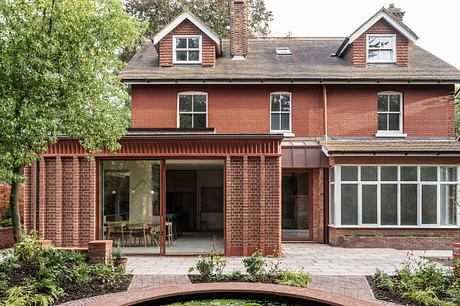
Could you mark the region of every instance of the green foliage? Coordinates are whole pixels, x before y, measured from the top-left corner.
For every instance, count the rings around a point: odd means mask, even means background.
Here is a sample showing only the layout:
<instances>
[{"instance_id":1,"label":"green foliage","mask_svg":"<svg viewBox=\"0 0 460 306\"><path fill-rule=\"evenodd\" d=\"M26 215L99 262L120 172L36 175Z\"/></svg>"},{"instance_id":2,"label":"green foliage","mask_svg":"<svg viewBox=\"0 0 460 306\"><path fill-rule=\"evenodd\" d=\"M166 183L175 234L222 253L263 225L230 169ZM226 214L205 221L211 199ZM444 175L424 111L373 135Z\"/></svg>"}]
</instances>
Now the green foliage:
<instances>
[{"instance_id":1,"label":"green foliage","mask_svg":"<svg viewBox=\"0 0 460 306\"><path fill-rule=\"evenodd\" d=\"M387 291L393 296L405 299L419 305L434 306L450 306L459 305L460 299L460 280L454 276L451 270L440 267L435 263L424 260L420 260L413 263L409 260L404 263L400 269L397 269L395 275L391 276L379 270L374 274L374 279L379 289Z\"/></svg>"},{"instance_id":2,"label":"green foliage","mask_svg":"<svg viewBox=\"0 0 460 306\"><path fill-rule=\"evenodd\" d=\"M12 219L10 218L3 218L5 219L1 219L0 222L0 227L11 227L12 225Z\"/></svg>"},{"instance_id":3,"label":"green foliage","mask_svg":"<svg viewBox=\"0 0 460 306\"><path fill-rule=\"evenodd\" d=\"M195 266L189 269L189 273L196 270L204 280L216 280L221 279L227 262L225 257L214 254L209 255L211 256L206 256L202 257L200 256Z\"/></svg>"},{"instance_id":4,"label":"green foliage","mask_svg":"<svg viewBox=\"0 0 460 306\"><path fill-rule=\"evenodd\" d=\"M115 259L120 259L125 257L125 256L122 250L121 246L121 242L119 239L116 243L116 246L112 253L112 257Z\"/></svg>"},{"instance_id":5,"label":"green foliage","mask_svg":"<svg viewBox=\"0 0 460 306\"><path fill-rule=\"evenodd\" d=\"M184 0L127 0L126 4L128 12L141 19L149 22L148 36L152 36L156 34L178 15L185 10L189 10L203 21L221 37L229 37L230 30L229 19L228 2L220 0L196 0L192 1ZM267 37L270 33L270 23L273 19L273 13L267 10L265 4L265 0L249 0L249 34L253 37Z\"/></svg>"},{"instance_id":6,"label":"green foliage","mask_svg":"<svg viewBox=\"0 0 460 306\"><path fill-rule=\"evenodd\" d=\"M251 255L243 259L243 263L246 270L247 274L255 279L259 278L260 276L261 275L265 273L266 261L265 257L264 257L260 251L256 251Z\"/></svg>"},{"instance_id":7,"label":"green foliage","mask_svg":"<svg viewBox=\"0 0 460 306\"><path fill-rule=\"evenodd\" d=\"M306 288L311 280L311 276L308 272L304 272L282 271L278 273L277 274L276 283L280 285L281 285Z\"/></svg>"},{"instance_id":8,"label":"green foliage","mask_svg":"<svg viewBox=\"0 0 460 306\"><path fill-rule=\"evenodd\" d=\"M86 255L82 253L56 249L52 247L44 247L35 234L25 236L13 246L13 250L4 254L5 258L0 263L0 305L52 305L65 296L67 289L77 290L85 286L108 288L118 285L126 280L126 276L123 270L113 266L100 264L94 265L88 265Z\"/></svg>"}]
</instances>

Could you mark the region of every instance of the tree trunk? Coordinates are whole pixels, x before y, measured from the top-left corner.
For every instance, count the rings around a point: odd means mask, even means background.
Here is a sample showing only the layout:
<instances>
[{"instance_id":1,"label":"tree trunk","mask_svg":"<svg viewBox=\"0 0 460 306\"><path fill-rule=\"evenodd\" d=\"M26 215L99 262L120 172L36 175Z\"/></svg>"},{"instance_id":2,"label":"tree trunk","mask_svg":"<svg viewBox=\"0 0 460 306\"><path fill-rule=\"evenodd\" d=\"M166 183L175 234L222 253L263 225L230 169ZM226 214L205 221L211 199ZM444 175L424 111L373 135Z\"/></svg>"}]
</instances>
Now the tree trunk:
<instances>
[{"instance_id":1,"label":"tree trunk","mask_svg":"<svg viewBox=\"0 0 460 306\"><path fill-rule=\"evenodd\" d=\"M11 183L10 198L9 200L10 204L10 209L12 216L13 237L14 243L20 240L22 236L22 231L20 211L19 205L20 189L21 184L22 180L21 178L24 174L24 166L22 165L13 168L14 177Z\"/></svg>"}]
</instances>

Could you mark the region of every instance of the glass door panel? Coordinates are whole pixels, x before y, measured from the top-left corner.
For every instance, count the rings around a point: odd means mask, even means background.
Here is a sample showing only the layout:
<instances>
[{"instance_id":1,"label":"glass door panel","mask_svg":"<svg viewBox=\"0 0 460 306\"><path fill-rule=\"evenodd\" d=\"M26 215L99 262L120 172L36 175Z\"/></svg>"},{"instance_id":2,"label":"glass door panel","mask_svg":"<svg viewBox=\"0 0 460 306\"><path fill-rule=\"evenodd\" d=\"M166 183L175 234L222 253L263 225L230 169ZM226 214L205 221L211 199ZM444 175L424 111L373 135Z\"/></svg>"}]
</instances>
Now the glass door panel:
<instances>
[{"instance_id":1,"label":"glass door panel","mask_svg":"<svg viewBox=\"0 0 460 306\"><path fill-rule=\"evenodd\" d=\"M282 178L282 240L307 240L310 238L309 223L310 213L309 174L308 172L292 172L284 171Z\"/></svg>"},{"instance_id":2,"label":"glass door panel","mask_svg":"<svg viewBox=\"0 0 460 306\"><path fill-rule=\"evenodd\" d=\"M120 244L125 253L145 254L160 253L160 162L149 160L108 160L102 162L102 232L104 239L114 240L114 245Z\"/></svg>"}]
</instances>

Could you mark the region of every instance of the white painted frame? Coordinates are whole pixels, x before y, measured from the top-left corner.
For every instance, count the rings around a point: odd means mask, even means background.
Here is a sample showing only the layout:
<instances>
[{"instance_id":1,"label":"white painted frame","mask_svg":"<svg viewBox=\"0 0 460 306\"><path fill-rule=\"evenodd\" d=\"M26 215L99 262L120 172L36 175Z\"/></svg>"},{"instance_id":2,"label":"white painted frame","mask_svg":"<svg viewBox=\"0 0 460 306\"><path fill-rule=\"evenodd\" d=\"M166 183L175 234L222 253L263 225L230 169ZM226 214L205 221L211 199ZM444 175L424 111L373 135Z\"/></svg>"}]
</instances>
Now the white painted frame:
<instances>
[{"instance_id":1,"label":"white painted frame","mask_svg":"<svg viewBox=\"0 0 460 306\"><path fill-rule=\"evenodd\" d=\"M180 128L180 115L183 114L188 114L192 115L192 127L193 129L194 122L193 118L195 114L205 114L206 116L206 127L204 128L208 128L208 107L209 103L208 94L207 92L189 91L187 92L181 92L177 94L177 105L176 103L177 109L177 113L176 111L177 117L177 128ZM206 97L206 112L194 112L193 107L193 96L192 99L192 111L190 112L181 112L180 109L180 96L182 95L193 95L191 96L198 95L205 95Z\"/></svg>"},{"instance_id":2,"label":"white painted frame","mask_svg":"<svg viewBox=\"0 0 460 306\"><path fill-rule=\"evenodd\" d=\"M201 64L202 62L202 35L173 35L173 43L172 41L173 47L173 64ZM191 38L198 38L199 40L199 47L198 49L194 48L189 48L188 45L188 39L190 39ZM188 52L190 52L191 51L199 51L199 57L198 61L189 61L188 58ZM181 48L177 49L176 44L176 39L187 39L187 46L185 49ZM185 61L181 61L177 59L177 56L176 51L183 51L187 52L187 60Z\"/></svg>"},{"instance_id":3,"label":"white painted frame","mask_svg":"<svg viewBox=\"0 0 460 306\"><path fill-rule=\"evenodd\" d=\"M376 63L377 64L392 64L396 63L397 57L396 34L367 34L366 37L366 62L372 64ZM392 58L390 61L382 60L370 60L369 57L369 51L372 50L390 50L389 48L385 48L377 49L374 48L370 49L369 46L369 41L370 37L391 37L392 41L392 49L391 47L392 54Z\"/></svg>"},{"instance_id":4,"label":"white painted frame","mask_svg":"<svg viewBox=\"0 0 460 306\"><path fill-rule=\"evenodd\" d=\"M290 92L285 92L281 91L279 92L271 92L269 101L270 105L270 133L277 134L285 134L289 135L292 134L292 99L292 93ZM272 109L272 105L271 101L273 95L289 95L290 99L289 118L289 130L272 130L272 114L287 114L289 113L285 111L281 111L281 103L280 106L280 111L273 111ZM281 126L281 118L280 120L280 128Z\"/></svg>"},{"instance_id":5,"label":"white painted frame","mask_svg":"<svg viewBox=\"0 0 460 306\"><path fill-rule=\"evenodd\" d=\"M378 137L408 137L406 136L408 135L403 133L404 127L404 97L402 92L386 91L382 91L384 92L378 92L376 97L377 111L377 132L375 136ZM380 113L391 114L396 114L397 112L388 111L384 112L380 112L378 109L378 97L381 95L398 95L400 98L399 124L399 130L397 131L383 130L378 130L378 116ZM387 127L389 123L387 120Z\"/></svg>"},{"instance_id":6,"label":"white painted frame","mask_svg":"<svg viewBox=\"0 0 460 306\"><path fill-rule=\"evenodd\" d=\"M335 180L328 183L330 188L334 188L334 224L328 222L331 227L356 228L356 227L365 228L433 228L459 229L460 225L460 205L456 205L456 225L441 225L441 204L440 191L441 185L457 185L457 202L460 202L460 166L456 165L411 164L361 164L363 165L352 164L334 165ZM358 184L358 224L354 225L341 225L341 188L342 182L346 184ZM397 184L397 199L398 203L397 220L397 225L381 225L381 184ZM418 196L417 201L417 225L401 225L401 184L416 184ZM362 224L362 185L377 185L377 224ZM421 190L423 185L430 185L437 186L437 224L422 224L422 195ZM358 181L342 181L341 176L341 171L343 166L354 166L358 168ZM377 181L361 181L361 166L373 166L378 168ZM381 181L381 166L393 166L397 167L397 181ZM445 182L441 181L440 171L442 167L451 167L457 169L457 182ZM417 181L401 181L401 167L417 167ZM421 167L437 167L437 181L421 181Z\"/></svg>"}]
</instances>

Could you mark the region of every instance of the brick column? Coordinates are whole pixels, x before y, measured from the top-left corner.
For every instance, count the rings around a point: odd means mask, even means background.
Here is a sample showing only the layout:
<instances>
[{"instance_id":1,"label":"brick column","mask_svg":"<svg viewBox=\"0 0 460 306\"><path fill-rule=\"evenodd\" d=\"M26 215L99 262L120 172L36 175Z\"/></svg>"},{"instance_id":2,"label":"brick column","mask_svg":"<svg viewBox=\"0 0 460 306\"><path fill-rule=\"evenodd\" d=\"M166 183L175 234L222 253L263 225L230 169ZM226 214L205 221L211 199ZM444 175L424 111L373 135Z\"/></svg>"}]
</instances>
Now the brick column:
<instances>
[{"instance_id":1,"label":"brick column","mask_svg":"<svg viewBox=\"0 0 460 306\"><path fill-rule=\"evenodd\" d=\"M243 254L247 254L248 253L249 231L249 226L248 222L249 216L249 206L248 191L249 193L248 184L248 158L246 155L243 159L243 184L242 188L243 204L243 212L242 216L243 222L242 234L243 238Z\"/></svg>"},{"instance_id":2,"label":"brick column","mask_svg":"<svg viewBox=\"0 0 460 306\"><path fill-rule=\"evenodd\" d=\"M46 221L45 223L46 213L46 163L45 159L43 159L39 161L39 206L38 210L39 222L38 221L39 227L39 236L44 239L46 232L45 227Z\"/></svg>"},{"instance_id":3,"label":"brick column","mask_svg":"<svg viewBox=\"0 0 460 306\"><path fill-rule=\"evenodd\" d=\"M72 226L73 230L72 235L72 240L73 246L80 246L79 239L80 235L79 231L80 229L79 225L80 221L79 216L80 188L80 168L79 161L78 157L73 157L72 170L72 216Z\"/></svg>"},{"instance_id":4,"label":"brick column","mask_svg":"<svg viewBox=\"0 0 460 306\"><path fill-rule=\"evenodd\" d=\"M260 207L259 210L259 224L260 228L259 235L259 248L264 249L265 247L265 224L266 220L265 197L266 190L265 181L265 156L261 156L260 158L259 171L260 182L259 193L260 191L259 198Z\"/></svg>"},{"instance_id":5,"label":"brick column","mask_svg":"<svg viewBox=\"0 0 460 306\"><path fill-rule=\"evenodd\" d=\"M112 258L112 249L113 241L111 240L96 240L88 243L88 252L90 263L95 264L100 263L107 264Z\"/></svg>"},{"instance_id":6,"label":"brick column","mask_svg":"<svg viewBox=\"0 0 460 306\"><path fill-rule=\"evenodd\" d=\"M56 181L55 194L55 240L56 246L62 246L62 229L63 231L62 223L63 213L62 215L63 205L63 198L62 185L63 187L62 180L63 180L62 175L63 175L62 168L62 160L60 156L56 157L55 176Z\"/></svg>"}]
</instances>

